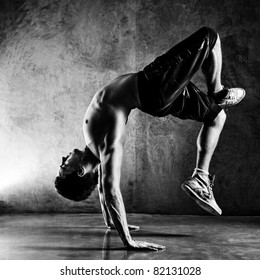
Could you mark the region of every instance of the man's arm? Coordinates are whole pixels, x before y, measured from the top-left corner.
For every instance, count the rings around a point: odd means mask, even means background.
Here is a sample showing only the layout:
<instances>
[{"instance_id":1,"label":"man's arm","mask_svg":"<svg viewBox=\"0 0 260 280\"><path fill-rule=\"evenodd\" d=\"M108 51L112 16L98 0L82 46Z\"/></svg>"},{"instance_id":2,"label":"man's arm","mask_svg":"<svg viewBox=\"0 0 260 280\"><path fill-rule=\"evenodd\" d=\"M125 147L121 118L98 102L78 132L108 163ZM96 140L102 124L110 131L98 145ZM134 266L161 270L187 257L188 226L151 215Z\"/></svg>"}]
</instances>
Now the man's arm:
<instances>
[{"instance_id":1,"label":"man's arm","mask_svg":"<svg viewBox=\"0 0 260 280\"><path fill-rule=\"evenodd\" d=\"M105 202L104 192L102 184L102 173L101 166L99 166L99 179L98 188L99 196L101 207L102 212L105 224L109 229L115 229L115 227L113 223L112 218L111 218ZM139 226L133 225L128 225L129 230L139 230L140 228Z\"/></svg>"},{"instance_id":2,"label":"man's arm","mask_svg":"<svg viewBox=\"0 0 260 280\"><path fill-rule=\"evenodd\" d=\"M111 125L108 133L105 138L105 144L100 150L101 170L102 174L101 183L103 187L104 193L105 203L107 207L109 215L112 219L114 225L125 246L129 249L142 249L155 250L164 249L165 247L160 245L139 241L133 240L131 236L129 231L127 222L125 209L120 189L120 182L121 168L123 153L123 145L122 136L124 132L124 128L125 124L123 118L123 123L118 117Z\"/></svg>"}]
</instances>

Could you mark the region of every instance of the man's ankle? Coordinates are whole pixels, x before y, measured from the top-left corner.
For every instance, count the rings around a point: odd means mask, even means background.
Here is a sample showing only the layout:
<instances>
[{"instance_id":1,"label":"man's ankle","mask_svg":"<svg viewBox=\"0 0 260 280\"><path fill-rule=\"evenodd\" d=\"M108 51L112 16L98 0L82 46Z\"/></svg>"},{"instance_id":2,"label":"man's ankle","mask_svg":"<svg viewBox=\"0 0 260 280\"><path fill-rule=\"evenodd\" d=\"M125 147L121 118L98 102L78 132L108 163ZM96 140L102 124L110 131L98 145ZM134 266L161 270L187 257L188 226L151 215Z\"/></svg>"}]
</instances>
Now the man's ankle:
<instances>
[{"instance_id":1,"label":"man's ankle","mask_svg":"<svg viewBox=\"0 0 260 280\"><path fill-rule=\"evenodd\" d=\"M208 170L201 169L199 168L195 168L193 172L192 177L196 175L198 175L200 178L200 176L204 178L208 178L210 174L209 174Z\"/></svg>"},{"instance_id":2,"label":"man's ankle","mask_svg":"<svg viewBox=\"0 0 260 280\"><path fill-rule=\"evenodd\" d=\"M227 90L222 84L221 87L218 89L212 92L209 92L208 95L214 99L221 99L226 97L227 93Z\"/></svg>"}]
</instances>

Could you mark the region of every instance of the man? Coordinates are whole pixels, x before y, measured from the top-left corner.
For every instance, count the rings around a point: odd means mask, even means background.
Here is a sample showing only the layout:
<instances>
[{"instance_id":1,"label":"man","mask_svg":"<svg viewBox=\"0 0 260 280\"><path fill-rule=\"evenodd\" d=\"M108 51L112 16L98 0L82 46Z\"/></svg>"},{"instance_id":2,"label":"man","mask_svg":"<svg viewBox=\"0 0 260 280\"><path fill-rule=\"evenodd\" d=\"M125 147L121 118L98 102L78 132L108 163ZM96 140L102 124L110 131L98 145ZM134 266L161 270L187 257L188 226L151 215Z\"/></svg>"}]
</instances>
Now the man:
<instances>
[{"instance_id":1,"label":"man","mask_svg":"<svg viewBox=\"0 0 260 280\"><path fill-rule=\"evenodd\" d=\"M70 199L77 200L85 199L89 195L99 179L99 191L102 210L106 225L110 227L115 227L123 242L128 249L146 249L157 250L166 248L156 244L133 240L128 229L134 229L138 227L128 225L123 201L120 190L120 179L125 129L129 113L133 109L137 108L149 114L159 117L170 115L184 119L192 119L203 123L197 141L197 158L195 170L190 178L182 184L182 189L198 203L203 209L215 215L221 215L221 210L215 200L212 190L214 178L209 174L209 164L216 146L226 118L223 108L235 105L245 97L245 91L239 88L227 89L222 86L221 79L222 56L219 36L215 31L207 27L203 27L195 33L158 58L138 73L131 73L118 77L96 93L85 114L83 130L87 148L83 151L75 149L68 157L63 159L59 175L56 179L56 188L60 194ZM201 67L204 74L208 90L207 94L202 93L190 80Z\"/></svg>"}]
</instances>

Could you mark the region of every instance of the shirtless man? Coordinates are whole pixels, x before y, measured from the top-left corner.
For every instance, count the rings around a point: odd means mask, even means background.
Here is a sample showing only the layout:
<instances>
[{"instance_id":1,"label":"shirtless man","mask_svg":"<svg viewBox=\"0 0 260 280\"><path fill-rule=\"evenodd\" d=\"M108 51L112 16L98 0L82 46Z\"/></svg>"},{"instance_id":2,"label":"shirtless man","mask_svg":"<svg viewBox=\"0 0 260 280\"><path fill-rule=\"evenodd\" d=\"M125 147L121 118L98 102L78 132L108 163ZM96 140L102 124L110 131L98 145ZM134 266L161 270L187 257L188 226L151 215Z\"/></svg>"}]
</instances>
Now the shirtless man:
<instances>
[{"instance_id":1,"label":"shirtless man","mask_svg":"<svg viewBox=\"0 0 260 280\"><path fill-rule=\"evenodd\" d=\"M220 41L218 34L210 28L204 27L174 47L147 66L141 72L123 75L115 79L96 93L85 114L83 128L86 144L86 148L82 151L75 149L68 157L64 158L55 185L58 192L65 197L77 201L85 199L89 196L94 187L98 184L101 206L106 225L116 229L124 244L129 249L145 249L158 250L166 248L156 244L133 240L128 229L137 229L137 226L128 226L124 205L120 189L120 179L124 140L125 128L131 110L137 108L149 114L159 117L170 115L184 119L192 119L203 123L197 139L197 157L195 170L190 178L182 184L181 188L205 210L214 215L221 215L221 210L215 200L212 190L214 178L209 174L209 165L227 116L222 108L235 105L245 97L245 91L240 88L227 89L221 85L221 73L222 59ZM208 90L207 94L203 93L189 81L200 68L204 74Z\"/></svg>"}]
</instances>

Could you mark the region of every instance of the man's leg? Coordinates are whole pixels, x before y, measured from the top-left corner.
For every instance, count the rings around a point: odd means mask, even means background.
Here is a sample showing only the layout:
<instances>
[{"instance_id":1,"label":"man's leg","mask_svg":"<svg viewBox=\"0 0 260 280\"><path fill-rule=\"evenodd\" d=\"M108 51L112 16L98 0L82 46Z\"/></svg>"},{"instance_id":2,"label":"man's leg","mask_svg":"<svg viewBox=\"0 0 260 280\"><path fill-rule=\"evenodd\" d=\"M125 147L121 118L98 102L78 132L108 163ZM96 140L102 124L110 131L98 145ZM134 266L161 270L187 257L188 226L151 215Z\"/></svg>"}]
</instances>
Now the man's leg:
<instances>
[{"instance_id":1,"label":"man's leg","mask_svg":"<svg viewBox=\"0 0 260 280\"><path fill-rule=\"evenodd\" d=\"M215 118L209 122L204 122L197 139L197 156L196 167L192 176L182 185L182 189L189 195L205 210L216 215L220 215L222 212L215 200L212 189L214 182L214 178L209 173L209 167L211 159L217 145L221 131L222 131L226 118L225 112L222 109ZM245 95L245 91L240 88L227 89L222 86L221 80L222 58L221 45L219 36L217 34L217 39L212 49L202 64L202 71L205 77L208 89L208 95L222 108L235 105L243 99Z\"/></svg>"},{"instance_id":2,"label":"man's leg","mask_svg":"<svg viewBox=\"0 0 260 280\"><path fill-rule=\"evenodd\" d=\"M241 88L234 88L228 89L223 87L221 83L222 57L221 43L220 40L219 35L217 35L217 39L215 45L202 65L202 71L205 77L208 89L208 95L215 99L218 104L223 108L230 106L233 106L239 103L245 96L245 90Z\"/></svg>"},{"instance_id":3,"label":"man's leg","mask_svg":"<svg viewBox=\"0 0 260 280\"><path fill-rule=\"evenodd\" d=\"M197 140L197 155L196 168L202 170L206 171L204 172L209 172L209 167L211 159L217 145L219 138L221 132L225 123L226 117L224 110L222 110L212 122L208 123L204 123L199 133Z\"/></svg>"},{"instance_id":4,"label":"man's leg","mask_svg":"<svg viewBox=\"0 0 260 280\"><path fill-rule=\"evenodd\" d=\"M221 42L220 41L219 34L216 41L216 42L212 50L209 54L207 59L204 62L202 66L202 71L205 77L208 89L209 94L213 97L216 97L216 93L222 90L223 88L221 81L222 60Z\"/></svg>"},{"instance_id":5,"label":"man's leg","mask_svg":"<svg viewBox=\"0 0 260 280\"><path fill-rule=\"evenodd\" d=\"M209 167L211 159L217 145L219 138L221 132L225 123L226 117L224 110L222 109L213 121L204 123L199 133L197 140L197 156L196 167L191 177L185 182L181 186L184 191L195 200L198 205L208 212L214 215L221 215L222 211L216 202L213 193L212 188L214 184L214 178L209 173Z\"/></svg>"},{"instance_id":6,"label":"man's leg","mask_svg":"<svg viewBox=\"0 0 260 280\"><path fill-rule=\"evenodd\" d=\"M220 215L221 211L216 202L213 195L212 188L214 179L208 172L211 159L225 122L226 116L222 108L228 106L233 106L242 100L245 94L244 89L227 89L223 88L221 81L222 58L221 45L219 36L212 28L203 27L186 39L178 44L144 68L144 72L145 76L148 81L157 81L152 85L160 95L161 99L154 103L159 104L163 101L164 110L159 111L156 115L161 116L168 114L184 119L192 119L204 123L198 137L197 144L198 149L196 167L193 175L181 187L203 208L207 211L216 215ZM197 88L190 80L201 67L205 76L208 89L208 95L206 95Z\"/></svg>"}]
</instances>

